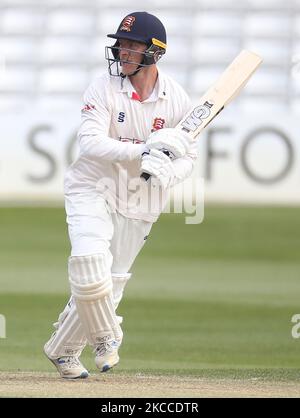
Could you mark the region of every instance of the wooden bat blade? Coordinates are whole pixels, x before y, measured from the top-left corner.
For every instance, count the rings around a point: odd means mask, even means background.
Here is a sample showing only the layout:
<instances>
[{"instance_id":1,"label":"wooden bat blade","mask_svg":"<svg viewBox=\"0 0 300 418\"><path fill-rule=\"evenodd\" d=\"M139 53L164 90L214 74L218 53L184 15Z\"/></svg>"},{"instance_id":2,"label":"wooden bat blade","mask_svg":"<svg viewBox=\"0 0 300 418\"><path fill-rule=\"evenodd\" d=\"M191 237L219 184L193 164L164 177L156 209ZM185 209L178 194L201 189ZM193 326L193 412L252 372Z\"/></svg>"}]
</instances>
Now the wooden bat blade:
<instances>
[{"instance_id":1,"label":"wooden bat blade","mask_svg":"<svg viewBox=\"0 0 300 418\"><path fill-rule=\"evenodd\" d=\"M246 84L249 79L262 62L262 58L256 54L246 50L242 50L239 54L224 71L219 78L199 100L199 104L186 114L182 120L178 124L175 128L183 130L189 134L195 139L205 127L223 110L225 106L237 96ZM150 175L146 173L142 173L141 177L147 181L149 179Z\"/></svg>"},{"instance_id":2,"label":"wooden bat blade","mask_svg":"<svg viewBox=\"0 0 300 418\"><path fill-rule=\"evenodd\" d=\"M231 101L238 95L254 72L262 62L262 58L256 54L247 50L243 50L231 63L225 70L219 78L200 99L199 105L192 109L179 123L176 128L181 129L187 132L195 138L220 111Z\"/></svg>"}]
</instances>

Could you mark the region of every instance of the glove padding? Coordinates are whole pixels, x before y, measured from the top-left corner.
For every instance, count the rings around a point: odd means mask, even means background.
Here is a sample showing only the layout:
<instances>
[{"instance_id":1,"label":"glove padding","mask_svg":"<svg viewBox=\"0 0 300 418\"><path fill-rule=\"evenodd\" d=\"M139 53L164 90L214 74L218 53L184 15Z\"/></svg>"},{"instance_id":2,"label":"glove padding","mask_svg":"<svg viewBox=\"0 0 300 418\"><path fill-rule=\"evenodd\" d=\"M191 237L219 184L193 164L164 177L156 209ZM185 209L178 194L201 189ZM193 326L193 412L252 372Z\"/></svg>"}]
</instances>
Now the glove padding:
<instances>
[{"instance_id":1,"label":"glove padding","mask_svg":"<svg viewBox=\"0 0 300 418\"><path fill-rule=\"evenodd\" d=\"M161 151L155 149L151 149L148 153L144 153L142 158L141 169L142 172L147 173L156 178L161 186L166 189L172 185L174 181L175 176L175 172L173 164L170 158Z\"/></svg>"},{"instance_id":2,"label":"glove padding","mask_svg":"<svg viewBox=\"0 0 300 418\"><path fill-rule=\"evenodd\" d=\"M169 158L174 159L184 157L187 153L193 140L190 135L183 131L178 129L172 128L164 128L156 131L151 134L146 142L146 146L150 149L154 149L162 151L167 151L170 153Z\"/></svg>"}]
</instances>

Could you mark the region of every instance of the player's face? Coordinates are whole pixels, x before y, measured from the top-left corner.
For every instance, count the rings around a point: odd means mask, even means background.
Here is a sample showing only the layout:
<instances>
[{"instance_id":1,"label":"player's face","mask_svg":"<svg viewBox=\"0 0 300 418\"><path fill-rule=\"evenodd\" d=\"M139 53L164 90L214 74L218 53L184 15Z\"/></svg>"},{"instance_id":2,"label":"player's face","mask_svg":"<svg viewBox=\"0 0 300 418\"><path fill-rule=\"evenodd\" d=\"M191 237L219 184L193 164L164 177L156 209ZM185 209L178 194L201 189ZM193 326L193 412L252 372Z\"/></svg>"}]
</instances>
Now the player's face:
<instances>
[{"instance_id":1,"label":"player's face","mask_svg":"<svg viewBox=\"0 0 300 418\"><path fill-rule=\"evenodd\" d=\"M148 47L144 44L139 42L121 39L120 38L119 43L120 48L119 55L122 68L122 72L125 76L131 74L137 69L138 65L142 62L143 58L143 53ZM132 62L128 64L126 61Z\"/></svg>"}]
</instances>

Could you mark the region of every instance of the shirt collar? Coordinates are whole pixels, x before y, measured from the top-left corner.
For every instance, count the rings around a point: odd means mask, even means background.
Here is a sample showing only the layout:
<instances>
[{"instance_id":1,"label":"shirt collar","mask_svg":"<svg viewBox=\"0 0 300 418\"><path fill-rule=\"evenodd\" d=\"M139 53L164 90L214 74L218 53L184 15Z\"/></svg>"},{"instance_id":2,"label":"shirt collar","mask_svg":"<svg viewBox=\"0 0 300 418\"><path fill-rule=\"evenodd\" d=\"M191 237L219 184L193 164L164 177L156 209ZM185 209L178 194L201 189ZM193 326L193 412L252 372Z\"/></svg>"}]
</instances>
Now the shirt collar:
<instances>
[{"instance_id":1,"label":"shirt collar","mask_svg":"<svg viewBox=\"0 0 300 418\"><path fill-rule=\"evenodd\" d=\"M159 68L157 68L158 70L158 77L157 81L158 85L158 91L155 95L155 88L152 94L150 95L149 102L157 101L159 99L168 99L168 92L166 86L166 80L163 74ZM128 77L124 77L126 78L120 78L120 89L117 91L120 93L127 93L128 97L132 99L132 97L136 93ZM147 100L143 102L147 104L148 98Z\"/></svg>"}]
</instances>

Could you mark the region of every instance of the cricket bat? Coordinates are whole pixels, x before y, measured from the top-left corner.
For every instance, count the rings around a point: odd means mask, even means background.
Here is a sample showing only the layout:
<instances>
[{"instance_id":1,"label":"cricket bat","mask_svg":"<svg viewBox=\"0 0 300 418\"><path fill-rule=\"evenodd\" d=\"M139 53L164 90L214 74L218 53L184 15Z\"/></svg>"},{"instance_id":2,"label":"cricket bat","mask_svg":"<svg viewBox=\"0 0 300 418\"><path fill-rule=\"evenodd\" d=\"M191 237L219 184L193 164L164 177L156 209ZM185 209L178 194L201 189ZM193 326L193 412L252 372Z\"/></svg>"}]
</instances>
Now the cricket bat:
<instances>
[{"instance_id":1,"label":"cricket bat","mask_svg":"<svg viewBox=\"0 0 300 418\"><path fill-rule=\"evenodd\" d=\"M206 126L222 111L224 107L238 95L249 79L261 63L262 62L262 58L256 54L246 50L242 50L239 54L224 71L219 78L201 98L198 105L188 112L175 128L189 133L194 140ZM146 180L151 176L147 173L142 173L141 177Z\"/></svg>"}]
</instances>

